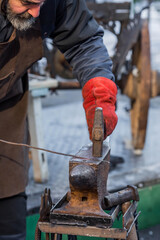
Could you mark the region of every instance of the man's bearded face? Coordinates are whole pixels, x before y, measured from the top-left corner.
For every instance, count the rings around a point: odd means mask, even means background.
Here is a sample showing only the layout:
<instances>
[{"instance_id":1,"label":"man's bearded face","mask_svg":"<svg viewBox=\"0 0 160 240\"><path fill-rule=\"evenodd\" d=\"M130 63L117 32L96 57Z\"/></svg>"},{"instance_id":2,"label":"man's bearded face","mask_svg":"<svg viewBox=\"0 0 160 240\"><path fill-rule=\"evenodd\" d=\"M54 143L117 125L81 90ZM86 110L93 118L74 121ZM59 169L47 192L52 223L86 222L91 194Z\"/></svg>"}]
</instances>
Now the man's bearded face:
<instances>
[{"instance_id":1,"label":"man's bearded face","mask_svg":"<svg viewBox=\"0 0 160 240\"><path fill-rule=\"evenodd\" d=\"M10 5L8 1L7 7L7 11L6 15L8 19L11 23L17 30L24 31L28 29L32 26L35 21L35 18L26 11L27 12L20 13L18 14L13 12L13 10L12 10Z\"/></svg>"}]
</instances>

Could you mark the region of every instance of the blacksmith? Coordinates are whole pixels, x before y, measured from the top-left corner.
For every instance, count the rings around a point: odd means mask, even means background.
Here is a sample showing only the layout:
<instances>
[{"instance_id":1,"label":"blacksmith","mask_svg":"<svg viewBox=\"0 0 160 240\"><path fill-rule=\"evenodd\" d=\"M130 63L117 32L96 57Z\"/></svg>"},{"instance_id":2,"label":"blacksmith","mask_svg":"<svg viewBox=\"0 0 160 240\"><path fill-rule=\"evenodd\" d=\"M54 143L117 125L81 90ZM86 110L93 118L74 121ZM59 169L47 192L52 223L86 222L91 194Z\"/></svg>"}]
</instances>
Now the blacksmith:
<instances>
[{"instance_id":1,"label":"blacksmith","mask_svg":"<svg viewBox=\"0 0 160 240\"><path fill-rule=\"evenodd\" d=\"M110 135L116 126L117 121L117 117L115 113L115 106L117 89L114 81L114 77L111 71L112 64L102 40L103 34L102 28L95 22L87 8L84 0L0 0L0 138L9 141L29 144L29 139L27 115L28 89L28 82L27 71L31 66L34 63L42 57L42 40L48 37L53 39L55 46L59 48L73 68L74 73L81 85L84 101L83 105L85 110L90 136L92 131L94 111L97 106L102 107L106 127L105 136ZM29 165L28 156L28 150L26 149L0 143L0 240L24 240L26 235L26 201L25 188L27 184L28 169Z\"/></svg>"}]
</instances>

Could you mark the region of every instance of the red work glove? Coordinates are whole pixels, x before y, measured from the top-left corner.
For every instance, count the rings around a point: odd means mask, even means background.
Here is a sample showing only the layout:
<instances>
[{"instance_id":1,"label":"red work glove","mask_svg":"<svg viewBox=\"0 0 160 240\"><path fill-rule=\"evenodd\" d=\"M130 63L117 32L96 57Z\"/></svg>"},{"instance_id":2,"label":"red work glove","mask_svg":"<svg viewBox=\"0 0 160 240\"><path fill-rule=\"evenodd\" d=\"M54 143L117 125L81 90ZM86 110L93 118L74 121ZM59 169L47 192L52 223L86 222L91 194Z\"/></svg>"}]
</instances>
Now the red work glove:
<instances>
[{"instance_id":1,"label":"red work glove","mask_svg":"<svg viewBox=\"0 0 160 240\"><path fill-rule=\"evenodd\" d=\"M115 108L117 89L116 84L112 81L111 80L104 77L95 77L97 78L90 79L84 86L82 90L82 93L84 100L83 106L85 110L88 127L91 141L92 139L92 131L94 120L95 108L100 106L103 110L104 126L104 139L109 135L111 134L115 127L117 123L118 118L115 112Z\"/></svg>"}]
</instances>

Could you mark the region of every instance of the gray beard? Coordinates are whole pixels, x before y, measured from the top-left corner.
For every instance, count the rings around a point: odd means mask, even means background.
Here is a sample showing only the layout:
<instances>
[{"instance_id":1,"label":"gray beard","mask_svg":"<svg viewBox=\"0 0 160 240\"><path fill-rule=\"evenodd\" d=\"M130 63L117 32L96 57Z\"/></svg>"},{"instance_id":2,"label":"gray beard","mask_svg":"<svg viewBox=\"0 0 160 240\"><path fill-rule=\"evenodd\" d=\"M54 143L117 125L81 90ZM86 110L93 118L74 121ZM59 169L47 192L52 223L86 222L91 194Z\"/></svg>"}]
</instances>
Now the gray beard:
<instances>
[{"instance_id":1,"label":"gray beard","mask_svg":"<svg viewBox=\"0 0 160 240\"><path fill-rule=\"evenodd\" d=\"M7 11L6 15L8 20L10 21L14 28L16 28L16 29L21 31L25 31L30 28L34 24L36 19L33 17L27 12L21 14L17 14L13 12L9 4L7 4Z\"/></svg>"}]
</instances>

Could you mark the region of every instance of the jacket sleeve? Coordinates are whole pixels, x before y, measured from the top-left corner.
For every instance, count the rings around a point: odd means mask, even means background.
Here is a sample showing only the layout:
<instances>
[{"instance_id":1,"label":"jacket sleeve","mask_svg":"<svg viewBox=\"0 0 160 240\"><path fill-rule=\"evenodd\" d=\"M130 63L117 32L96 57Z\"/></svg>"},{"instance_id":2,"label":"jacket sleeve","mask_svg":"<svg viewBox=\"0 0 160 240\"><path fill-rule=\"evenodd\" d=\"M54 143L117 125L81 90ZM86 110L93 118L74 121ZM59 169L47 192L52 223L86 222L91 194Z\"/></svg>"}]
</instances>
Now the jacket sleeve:
<instances>
[{"instance_id":1,"label":"jacket sleeve","mask_svg":"<svg viewBox=\"0 0 160 240\"><path fill-rule=\"evenodd\" d=\"M63 13L61 10L62 17L58 16L59 19L63 19L60 24L57 24L53 33L51 33L55 46L59 48L62 53L64 53L65 57L70 64L73 68L73 73L83 87L86 82L92 78L101 76L114 80L114 77L111 70L112 66L112 62L109 56L106 48L103 43L103 30L97 23L93 18L86 5L85 0L66 0L66 2Z\"/></svg>"}]
</instances>

